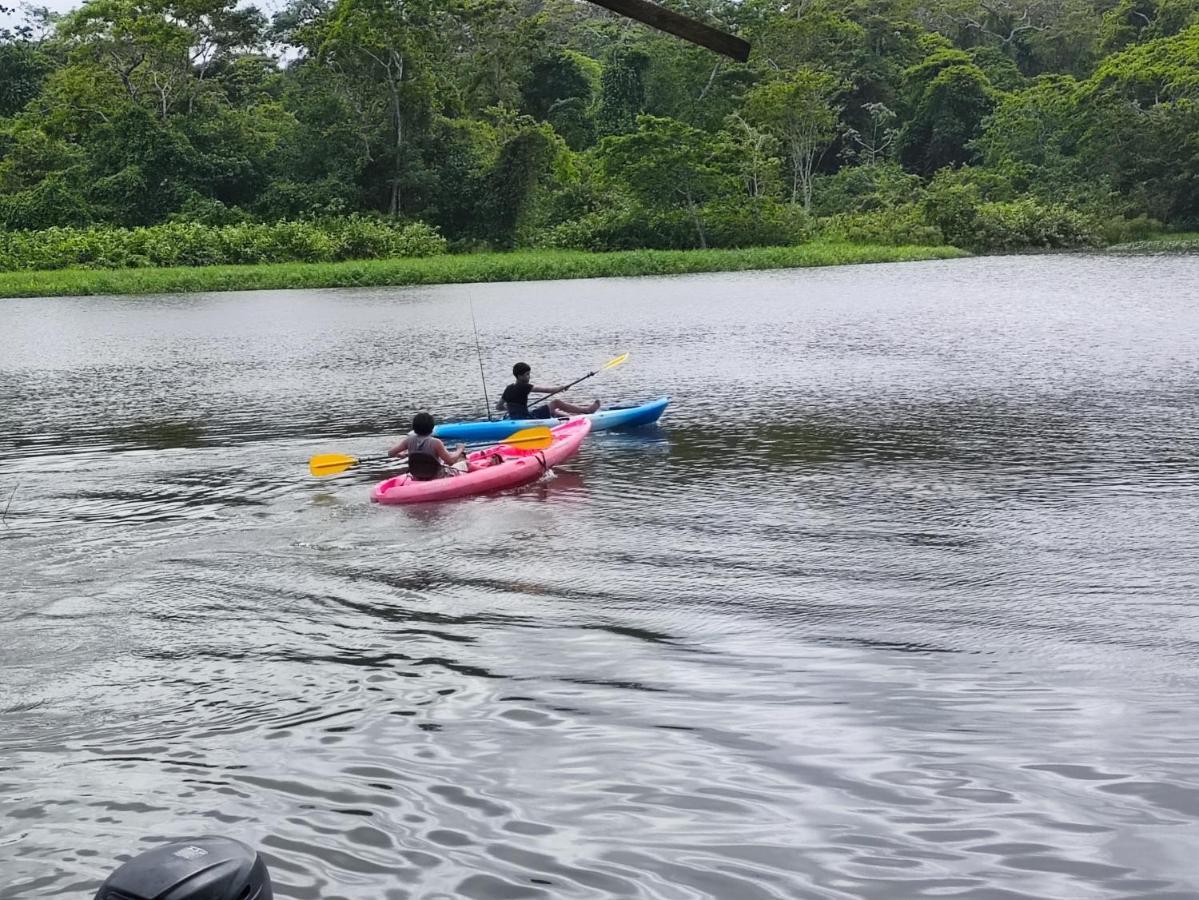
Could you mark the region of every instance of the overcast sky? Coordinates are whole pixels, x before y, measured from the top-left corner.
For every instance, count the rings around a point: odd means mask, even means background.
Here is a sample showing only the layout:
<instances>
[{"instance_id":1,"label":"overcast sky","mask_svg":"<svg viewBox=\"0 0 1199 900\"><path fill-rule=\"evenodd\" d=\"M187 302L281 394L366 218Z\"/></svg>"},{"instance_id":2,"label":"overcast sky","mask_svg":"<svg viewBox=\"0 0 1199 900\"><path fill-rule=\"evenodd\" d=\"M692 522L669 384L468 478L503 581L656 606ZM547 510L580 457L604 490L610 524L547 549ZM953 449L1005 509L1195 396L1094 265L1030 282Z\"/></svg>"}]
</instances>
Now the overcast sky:
<instances>
[{"instance_id":1,"label":"overcast sky","mask_svg":"<svg viewBox=\"0 0 1199 900\"><path fill-rule=\"evenodd\" d=\"M80 5L80 0L43 0L32 5L45 6L53 12L65 12ZM0 13L0 26L9 26L17 24L23 18L19 9L15 13L9 14ZM17 0L0 0L0 6L7 7L13 7L18 6Z\"/></svg>"},{"instance_id":2,"label":"overcast sky","mask_svg":"<svg viewBox=\"0 0 1199 900\"><path fill-rule=\"evenodd\" d=\"M65 12L76 8L81 5L82 0L36 0L28 5L37 6L45 6L53 12ZM283 5L283 0L259 0L254 3L263 13L269 17ZM23 18L19 8L15 13L11 14L0 13L0 27L17 25ZM23 0L0 0L0 7L16 7L22 4Z\"/></svg>"}]
</instances>

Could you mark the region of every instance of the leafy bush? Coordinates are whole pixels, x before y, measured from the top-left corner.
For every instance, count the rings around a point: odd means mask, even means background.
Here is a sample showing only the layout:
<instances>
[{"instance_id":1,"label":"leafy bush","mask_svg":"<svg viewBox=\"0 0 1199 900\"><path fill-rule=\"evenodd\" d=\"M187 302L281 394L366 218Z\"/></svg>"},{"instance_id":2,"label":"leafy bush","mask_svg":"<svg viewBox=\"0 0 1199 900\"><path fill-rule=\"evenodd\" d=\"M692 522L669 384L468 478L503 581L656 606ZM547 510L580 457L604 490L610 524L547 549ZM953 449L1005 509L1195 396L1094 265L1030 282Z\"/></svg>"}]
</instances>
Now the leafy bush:
<instances>
[{"instance_id":1,"label":"leafy bush","mask_svg":"<svg viewBox=\"0 0 1199 900\"><path fill-rule=\"evenodd\" d=\"M237 207L230 207L218 200L193 192L183 203L179 210L170 216L169 222L196 223L212 226L230 225L248 221L249 217L245 211Z\"/></svg>"},{"instance_id":2,"label":"leafy bush","mask_svg":"<svg viewBox=\"0 0 1199 900\"><path fill-rule=\"evenodd\" d=\"M837 214L821 221L820 236L831 240L865 244L877 244L893 246L918 245L942 245L945 241L939 228L927 222L916 204L908 204L888 209L876 209L863 212Z\"/></svg>"},{"instance_id":3,"label":"leafy bush","mask_svg":"<svg viewBox=\"0 0 1199 900\"><path fill-rule=\"evenodd\" d=\"M39 231L0 231L0 271L82 268L127 268L153 266L200 266L255 263L306 262L431 256L446 252L446 242L432 227L423 223L396 224L363 216L314 222L242 223L218 226L179 222L141 228L52 228Z\"/></svg>"},{"instance_id":4,"label":"leafy bush","mask_svg":"<svg viewBox=\"0 0 1199 900\"><path fill-rule=\"evenodd\" d=\"M149 266L197 266L212 265L243 260L230 259L221 235L232 229L242 230L243 226L225 226L217 228L195 223L169 223L164 225L132 229L126 232L116 232L127 237L129 244L146 259ZM92 229L93 236L100 239L112 234L114 230Z\"/></svg>"},{"instance_id":5,"label":"leafy bush","mask_svg":"<svg viewBox=\"0 0 1199 900\"><path fill-rule=\"evenodd\" d=\"M1094 219L1069 208L1054 204L1042 204L1030 198L1016 201L980 204L976 209L970 233L951 243L975 251L1003 252L1031 248L1074 248L1100 245L1102 241L1099 227Z\"/></svg>"},{"instance_id":6,"label":"leafy bush","mask_svg":"<svg viewBox=\"0 0 1199 900\"><path fill-rule=\"evenodd\" d=\"M93 211L67 177L55 172L33 187L5 195L0 193L0 228L18 229L40 227L48 222L81 226L92 218Z\"/></svg>"},{"instance_id":7,"label":"leafy bush","mask_svg":"<svg viewBox=\"0 0 1199 900\"><path fill-rule=\"evenodd\" d=\"M921 178L906 172L896 163L881 163L876 165L846 166L834 174L819 176L813 193L815 213L819 216L829 216L841 213L856 213L911 204L917 200L922 190Z\"/></svg>"},{"instance_id":8,"label":"leafy bush","mask_svg":"<svg viewBox=\"0 0 1199 900\"><path fill-rule=\"evenodd\" d=\"M341 216L354 208L356 192L354 188L335 178L327 178L316 181L300 182L283 179L274 181L267 187L253 207L255 214L267 221L321 217Z\"/></svg>"},{"instance_id":9,"label":"leafy bush","mask_svg":"<svg viewBox=\"0 0 1199 900\"><path fill-rule=\"evenodd\" d=\"M918 201L899 206L830 216L821 221L821 236L850 242L893 245L945 243L975 252L1006 252L1034 248L1070 248L1096 246L1104 242L1100 218L1059 203L1044 202L1031 197L1018 197L1009 180L997 173L968 168L942 170L932 180ZM1132 231L1149 227L1148 221L1132 220L1125 226Z\"/></svg>"},{"instance_id":10,"label":"leafy bush","mask_svg":"<svg viewBox=\"0 0 1199 900\"><path fill-rule=\"evenodd\" d=\"M1142 214L1134 218L1118 217L1108 218L1102 222L1100 228L1104 241L1109 244L1114 244L1145 240L1163 231L1162 222Z\"/></svg>"},{"instance_id":11,"label":"leafy bush","mask_svg":"<svg viewBox=\"0 0 1199 900\"><path fill-rule=\"evenodd\" d=\"M357 216L318 222L336 242L335 258L339 260L431 256L446 253L446 242L434 227L422 222L418 222L396 227L378 219Z\"/></svg>"},{"instance_id":12,"label":"leafy bush","mask_svg":"<svg viewBox=\"0 0 1199 900\"><path fill-rule=\"evenodd\" d=\"M782 203L766 197L709 203L702 209L701 216L709 246L715 248L736 248L762 246L790 246L810 240L814 231L810 218L800 205Z\"/></svg>"},{"instance_id":13,"label":"leafy bush","mask_svg":"<svg viewBox=\"0 0 1199 900\"><path fill-rule=\"evenodd\" d=\"M695 224L682 212L650 211L634 204L594 211L546 230L535 242L538 247L548 249L573 249L600 252L641 249L689 249L697 244Z\"/></svg>"},{"instance_id":14,"label":"leafy bush","mask_svg":"<svg viewBox=\"0 0 1199 900\"><path fill-rule=\"evenodd\" d=\"M1016 198L1016 191L1007 177L997 172L970 167L946 167L937 172L930 181L919 204L925 222L938 228L947 243L966 249L977 250L990 249L980 245L974 234L975 224L980 206L985 203L1010 201Z\"/></svg>"},{"instance_id":15,"label":"leafy bush","mask_svg":"<svg viewBox=\"0 0 1199 900\"><path fill-rule=\"evenodd\" d=\"M696 225L690 214L683 210L650 209L634 204L595 211L548 229L536 239L536 245L543 248L589 250L595 252L640 249L694 249L700 246ZM732 248L793 245L809 239L812 233L810 220L801 207L766 198L719 200L703 206L698 213L708 248Z\"/></svg>"}]
</instances>

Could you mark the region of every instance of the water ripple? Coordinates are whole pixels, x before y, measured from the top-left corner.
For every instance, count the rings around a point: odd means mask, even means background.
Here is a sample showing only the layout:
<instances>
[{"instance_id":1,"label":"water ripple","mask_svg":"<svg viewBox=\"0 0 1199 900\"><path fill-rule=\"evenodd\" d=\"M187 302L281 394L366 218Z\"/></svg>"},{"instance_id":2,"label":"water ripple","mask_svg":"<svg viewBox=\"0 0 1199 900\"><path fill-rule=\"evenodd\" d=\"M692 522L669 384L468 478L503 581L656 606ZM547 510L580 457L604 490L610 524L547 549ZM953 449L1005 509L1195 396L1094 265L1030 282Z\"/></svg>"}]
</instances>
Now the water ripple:
<instances>
[{"instance_id":1,"label":"water ripple","mask_svg":"<svg viewBox=\"0 0 1199 900\"><path fill-rule=\"evenodd\" d=\"M379 468L315 482L304 469L313 452L378 455L424 406L448 418L481 415L474 344L462 287L6 302L0 340L0 505L6 565L0 603L0 899L87 896L117 860L168 839L217 831L262 848L282 898L656 898L1183 898L1199 893L1193 858L1199 799L1194 698L1199 682L1197 423L1199 332L1196 261L1034 257L689 278L472 286L488 372L528 357L551 380L587 370L601 346L631 350L630 362L571 393L635 400L669 391L677 398L659 429L595 436L555 475L519 492L423 509L380 509L366 499ZM532 303L541 311L538 330L519 327Z\"/></svg>"}]
</instances>

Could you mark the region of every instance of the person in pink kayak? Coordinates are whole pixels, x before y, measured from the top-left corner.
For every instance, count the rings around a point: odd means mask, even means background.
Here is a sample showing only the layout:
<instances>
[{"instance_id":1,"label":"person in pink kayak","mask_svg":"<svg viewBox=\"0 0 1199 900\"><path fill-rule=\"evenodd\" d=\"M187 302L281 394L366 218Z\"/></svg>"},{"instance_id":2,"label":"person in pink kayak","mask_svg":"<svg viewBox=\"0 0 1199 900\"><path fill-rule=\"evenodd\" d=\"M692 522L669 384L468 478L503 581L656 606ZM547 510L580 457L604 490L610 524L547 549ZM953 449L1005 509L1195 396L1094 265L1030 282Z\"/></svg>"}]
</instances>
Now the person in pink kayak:
<instances>
[{"instance_id":1,"label":"person in pink kayak","mask_svg":"<svg viewBox=\"0 0 1199 900\"><path fill-rule=\"evenodd\" d=\"M596 400L585 406L576 405L560 399L551 399L530 409L529 400L530 393L556 393L565 389L561 387L543 387L533 385L531 381L531 368L526 362L519 362L514 365L512 370L515 382L507 386L495 408L506 413L506 417L513 420L530 419L550 419L560 416L582 415L596 412L600 407L600 401Z\"/></svg>"},{"instance_id":2,"label":"person in pink kayak","mask_svg":"<svg viewBox=\"0 0 1199 900\"><path fill-rule=\"evenodd\" d=\"M434 417L426 411L415 414L412 423L412 431L387 453L388 457L399 458L407 455L409 474L412 479L418 481L432 480L450 474L459 474L454 466L466 459L465 446L461 444L452 452L447 449L442 441L432 435L435 425Z\"/></svg>"}]
</instances>

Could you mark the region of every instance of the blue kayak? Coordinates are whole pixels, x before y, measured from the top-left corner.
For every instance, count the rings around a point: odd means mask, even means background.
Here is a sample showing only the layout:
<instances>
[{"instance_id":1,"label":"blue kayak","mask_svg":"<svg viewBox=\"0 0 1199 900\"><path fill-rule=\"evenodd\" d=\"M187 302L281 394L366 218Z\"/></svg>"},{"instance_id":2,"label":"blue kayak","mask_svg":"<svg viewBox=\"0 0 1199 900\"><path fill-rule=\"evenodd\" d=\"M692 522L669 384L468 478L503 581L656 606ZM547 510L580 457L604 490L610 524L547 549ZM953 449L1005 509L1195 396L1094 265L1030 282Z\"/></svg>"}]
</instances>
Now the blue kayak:
<instances>
[{"instance_id":1,"label":"blue kayak","mask_svg":"<svg viewBox=\"0 0 1199 900\"><path fill-rule=\"evenodd\" d=\"M446 440L467 442L484 441L500 441L517 431L527 428L556 424L555 419L497 419L492 421L445 423L437 426L433 432L436 437ZM601 408L598 412L590 415L592 431L632 428L656 423L671 400L668 395L653 401L638 405L620 405Z\"/></svg>"}]
</instances>

